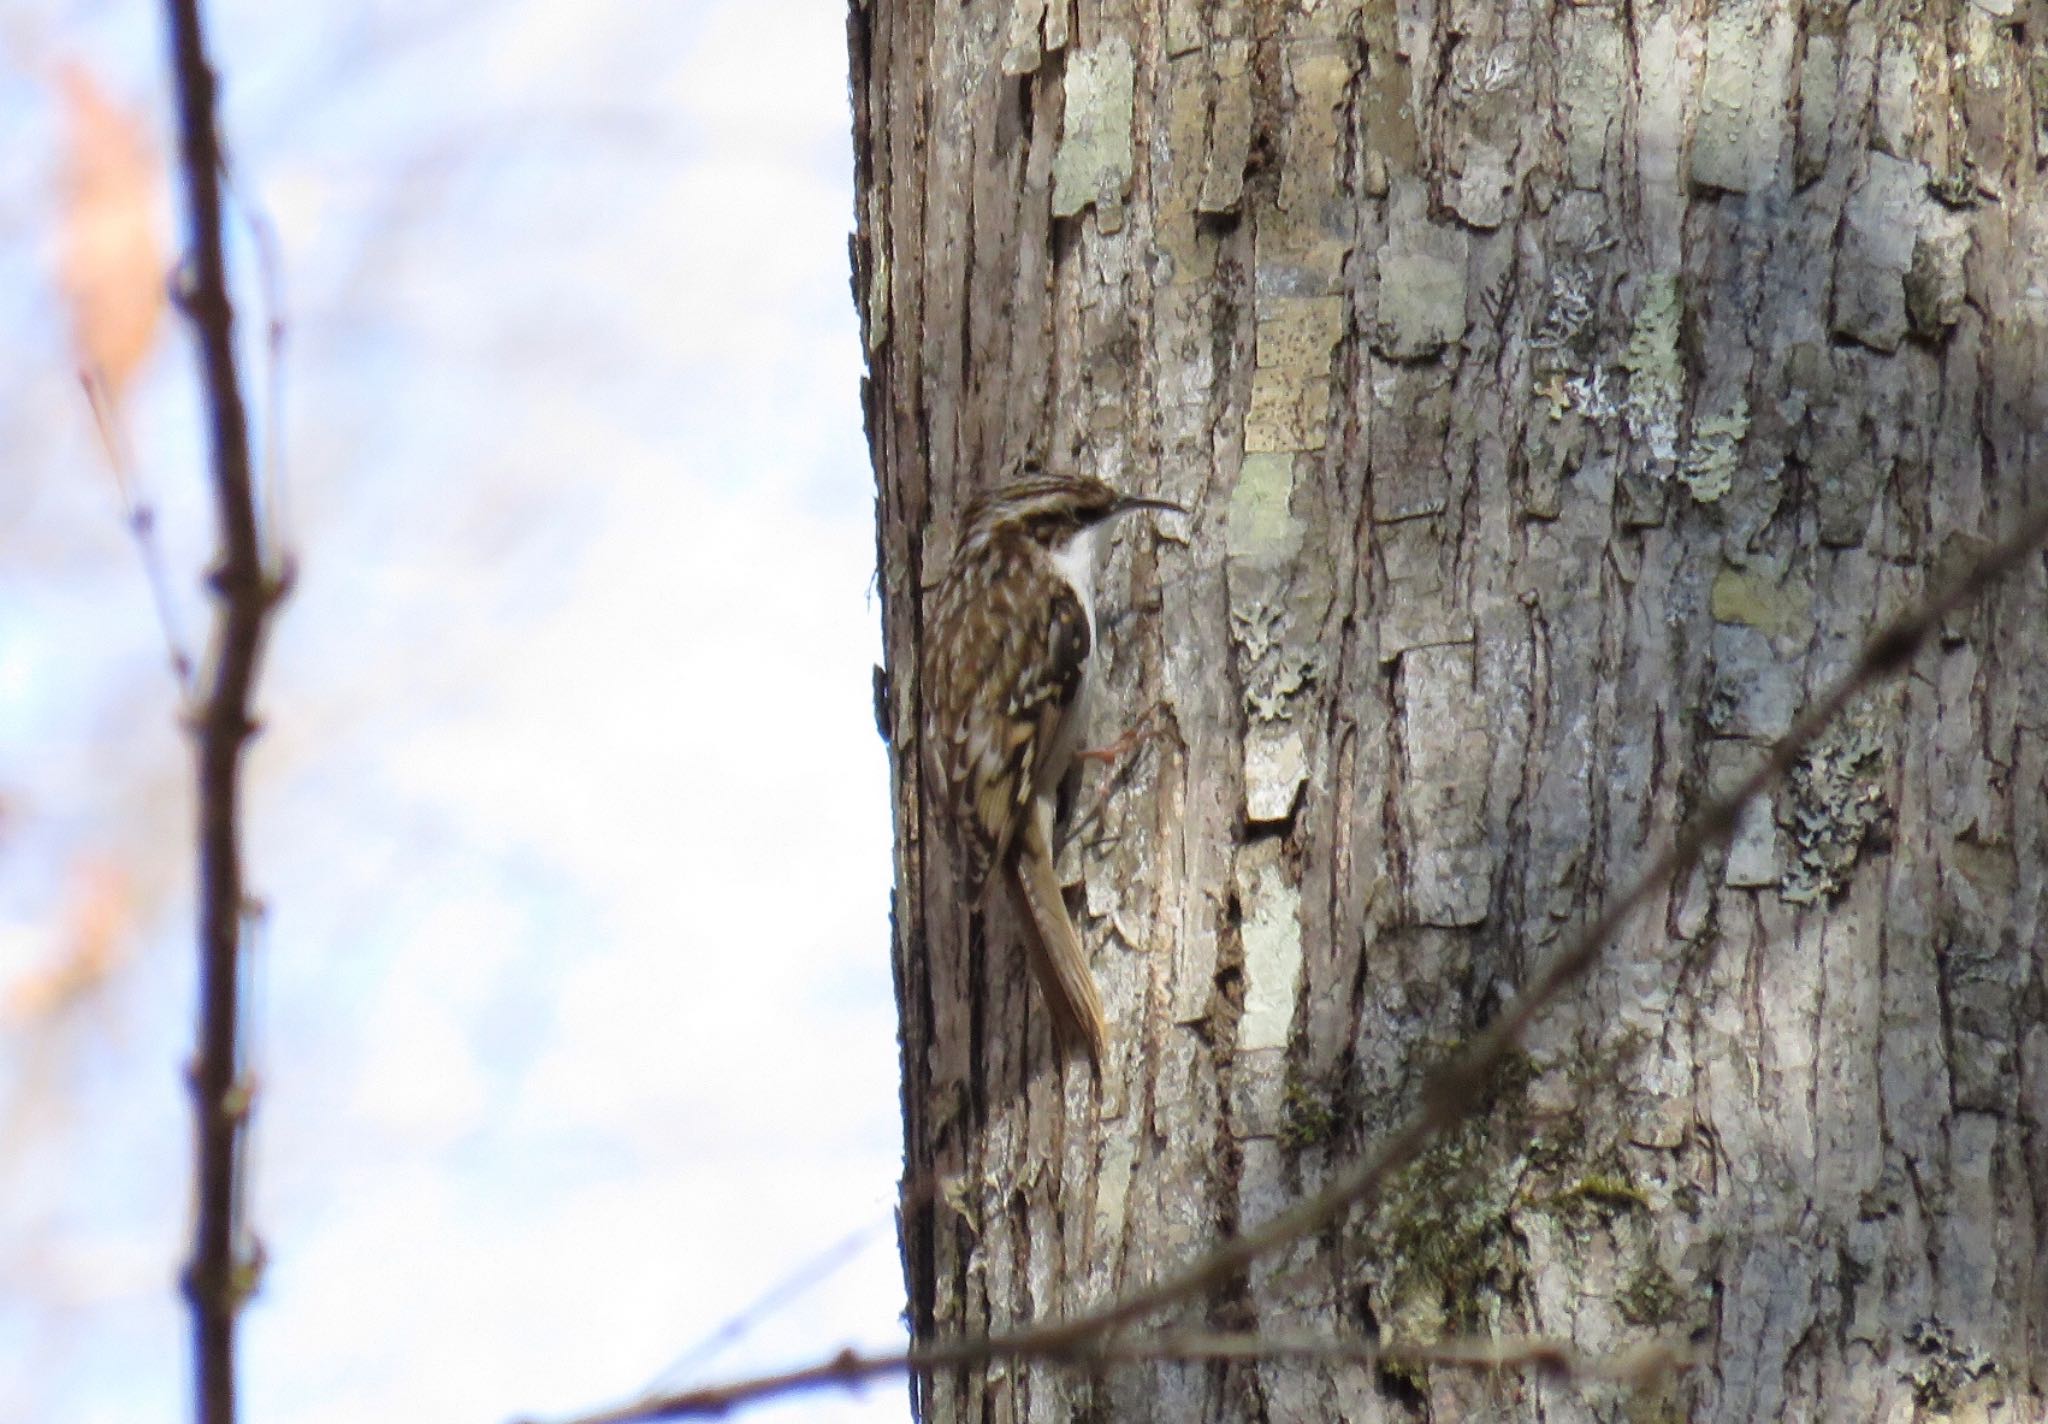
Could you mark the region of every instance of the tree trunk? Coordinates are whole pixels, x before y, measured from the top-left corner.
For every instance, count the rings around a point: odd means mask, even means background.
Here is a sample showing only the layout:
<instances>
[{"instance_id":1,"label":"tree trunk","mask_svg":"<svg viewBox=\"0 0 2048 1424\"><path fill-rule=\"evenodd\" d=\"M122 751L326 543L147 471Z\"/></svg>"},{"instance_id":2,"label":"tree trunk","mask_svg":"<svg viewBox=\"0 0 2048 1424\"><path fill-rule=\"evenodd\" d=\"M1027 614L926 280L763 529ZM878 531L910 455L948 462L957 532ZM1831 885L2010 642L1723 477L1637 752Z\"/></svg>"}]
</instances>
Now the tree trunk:
<instances>
[{"instance_id":1,"label":"tree trunk","mask_svg":"<svg viewBox=\"0 0 2048 1424\"><path fill-rule=\"evenodd\" d=\"M859 201L853 268L866 328L898 837L894 961L902 1006L910 1323L920 1342L1076 1311L1148 1282L1318 1185L1414 1108L1423 1078L1845 668L1879 620L1961 568L2034 497L2048 406L2048 6L2038 1L1586 3L868 1L850 16ZM1532 1332L1601 1352L1657 1335L1693 1340L1704 1363L1629 1400L1584 1379L1289 1362L943 1371L912 1388L927 1421L1700 1418L2048 1418L2048 601L2039 557L1846 719L1706 866L1640 916L1492 1089L1487 1108L1347 1221L1179 1315L1178 1323L1402 1341ZM1006 915L962 905L918 768L920 618L966 495L1026 455L1188 504L1191 520L1128 521L1103 574L1105 676L1093 740L1144 721L1156 734L1081 790L1065 863L1114 1036L1101 1087L1056 1061Z\"/></svg>"}]
</instances>

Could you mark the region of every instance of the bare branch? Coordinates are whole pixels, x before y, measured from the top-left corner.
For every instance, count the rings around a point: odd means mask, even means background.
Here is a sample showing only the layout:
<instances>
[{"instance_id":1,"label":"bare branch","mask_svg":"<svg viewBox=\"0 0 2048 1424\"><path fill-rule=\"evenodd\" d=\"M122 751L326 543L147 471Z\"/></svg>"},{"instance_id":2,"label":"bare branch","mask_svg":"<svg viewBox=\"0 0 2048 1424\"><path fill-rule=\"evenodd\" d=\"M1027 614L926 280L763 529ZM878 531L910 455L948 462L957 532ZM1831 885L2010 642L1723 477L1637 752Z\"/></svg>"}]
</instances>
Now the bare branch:
<instances>
[{"instance_id":1,"label":"bare branch","mask_svg":"<svg viewBox=\"0 0 2048 1424\"><path fill-rule=\"evenodd\" d=\"M847 1385L896 1370L945 1368L996 1359L1097 1360L1127 1358L1112 1335L1119 1328L1167 1307L1199 1297L1245 1271L1253 1262L1333 1224L1376 1193L1390 1175L1415 1160L1434 1138L1475 1111L1492 1072L1535 1020L1593 968L1630 916L1664 887L1691 871L1708 851L1730 841L1748 804L1784 777L1834 717L1872 685L1902 672L1944 618L1978 597L2048 542L2048 503L2020 520L2013 534L1987 552L1959 581L1896 618L1864 645L1853 668L1769 748L1760 765L1736 788L1705 806L1649 868L1523 990L1494 1022L1426 1083L1422 1107L1377 1148L1341 1173L1329 1186L1264 1224L1235 1238L1175 1275L1085 1314L993 1335L938 1343L899 1354L863 1356L849 1350L808 1367L708 1389L649 1398L613 1411L580 1417L569 1424L615 1424L720 1413L738 1404L822 1385ZM1253 1345L1232 1344L1240 1353L1212 1358L1262 1358ZM1544 1363L1532 1356L1507 1363Z\"/></svg>"},{"instance_id":2,"label":"bare branch","mask_svg":"<svg viewBox=\"0 0 2048 1424\"><path fill-rule=\"evenodd\" d=\"M198 1050L189 1073L195 1108L196 1193L192 1248L184 1285L193 1315L196 1415L201 1424L232 1424L236 1416L235 1326L240 1307L255 1288L263 1256L242 1226L239 1158L254 1087L240 1065L240 959L247 908L240 848L241 753L253 731L251 697L267 626L288 581L265 569L255 510L247 418L236 365L222 229L221 147L216 127L216 81L206 56L199 0L167 0L189 243L176 290L197 337L206 400L219 552L210 576L216 607L202 702L193 717L198 786L200 987Z\"/></svg>"}]
</instances>

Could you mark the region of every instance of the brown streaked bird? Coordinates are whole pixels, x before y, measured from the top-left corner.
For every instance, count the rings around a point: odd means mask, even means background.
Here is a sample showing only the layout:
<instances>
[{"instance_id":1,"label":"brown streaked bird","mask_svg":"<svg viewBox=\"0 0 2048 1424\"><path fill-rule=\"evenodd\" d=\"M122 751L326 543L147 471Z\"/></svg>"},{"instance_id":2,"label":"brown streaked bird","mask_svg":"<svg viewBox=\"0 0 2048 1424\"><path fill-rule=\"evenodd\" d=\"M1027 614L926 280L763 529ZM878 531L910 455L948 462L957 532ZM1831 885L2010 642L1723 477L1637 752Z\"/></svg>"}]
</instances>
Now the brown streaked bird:
<instances>
[{"instance_id":1,"label":"brown streaked bird","mask_svg":"<svg viewBox=\"0 0 2048 1424\"><path fill-rule=\"evenodd\" d=\"M1085 719L1096 636L1094 588L1096 558L1116 517L1142 508L1187 512L1166 500L1125 496L1093 477L1032 471L979 494L967 507L951 562L937 591L927 632L923 678L931 714L926 743L929 768L951 821L968 894L978 902L993 868L1000 871L1025 920L1031 965L1063 1045L1082 1047L1098 1070L1108 1036L1100 999L1053 866L1053 821L1058 788L1074 758Z\"/></svg>"}]
</instances>

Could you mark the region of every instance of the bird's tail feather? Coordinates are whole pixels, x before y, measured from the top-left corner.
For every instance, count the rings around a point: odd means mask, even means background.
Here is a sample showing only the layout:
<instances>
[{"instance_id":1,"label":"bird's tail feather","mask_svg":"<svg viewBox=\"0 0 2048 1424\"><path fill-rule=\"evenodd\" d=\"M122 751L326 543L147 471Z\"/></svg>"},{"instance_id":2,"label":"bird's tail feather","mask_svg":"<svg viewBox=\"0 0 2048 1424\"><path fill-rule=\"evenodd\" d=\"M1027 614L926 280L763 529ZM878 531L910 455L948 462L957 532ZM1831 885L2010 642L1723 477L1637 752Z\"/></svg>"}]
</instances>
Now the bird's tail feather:
<instances>
[{"instance_id":1,"label":"bird's tail feather","mask_svg":"<svg viewBox=\"0 0 2048 1424\"><path fill-rule=\"evenodd\" d=\"M1107 1029L1100 997L1077 932L1068 914L1053 862L1050 837L1050 805L1041 800L1023 820L1016 854L1008 859L1011 892L1031 924L1027 939L1032 970L1048 1006L1059 1041L1068 1048L1082 1047L1098 1072L1106 1049Z\"/></svg>"}]
</instances>

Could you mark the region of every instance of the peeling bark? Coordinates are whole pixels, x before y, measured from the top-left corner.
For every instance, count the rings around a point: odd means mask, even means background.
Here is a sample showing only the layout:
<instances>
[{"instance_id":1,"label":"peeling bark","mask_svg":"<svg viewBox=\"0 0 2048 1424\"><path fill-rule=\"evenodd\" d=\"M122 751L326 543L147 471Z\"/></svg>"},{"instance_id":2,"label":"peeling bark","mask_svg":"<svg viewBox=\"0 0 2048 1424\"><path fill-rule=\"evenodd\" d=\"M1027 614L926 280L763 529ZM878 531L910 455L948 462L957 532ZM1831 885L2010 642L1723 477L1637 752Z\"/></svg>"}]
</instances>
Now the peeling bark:
<instances>
[{"instance_id":1,"label":"peeling bark","mask_svg":"<svg viewBox=\"0 0 2048 1424\"><path fill-rule=\"evenodd\" d=\"M1875 624L1965 563L2035 499L2048 409L2048 7L2036 1L1725 4L1167 0L1162 4L869 0L850 15L859 200L853 278L866 329L898 838L894 960L903 1012L910 1321L919 1340L1008 1326L1104 1301L1279 1209L1413 1107L1422 1075L1837 675ZM2048 1418L2048 578L2039 562L1948 630L1908 681L1866 701L1721 855L1618 943L1583 993L1543 1026L1480 1120L1438 1145L1385 1199L1177 1322L1427 1340L1446 1333L1537 1332L1594 1352L1660 1333L1693 1338L1709 1365L1632 1402L1580 1381L1290 1362L954 1371L912 1387L928 1421L1555 1418ZM1009 924L968 914L921 798L915 653L925 600L967 493L1025 455L1189 504L1192 521L1126 526L1106 568L1100 742L1158 710L1113 796L1084 785L1065 865L1115 1035L1101 1088L1058 1068Z\"/></svg>"}]
</instances>

